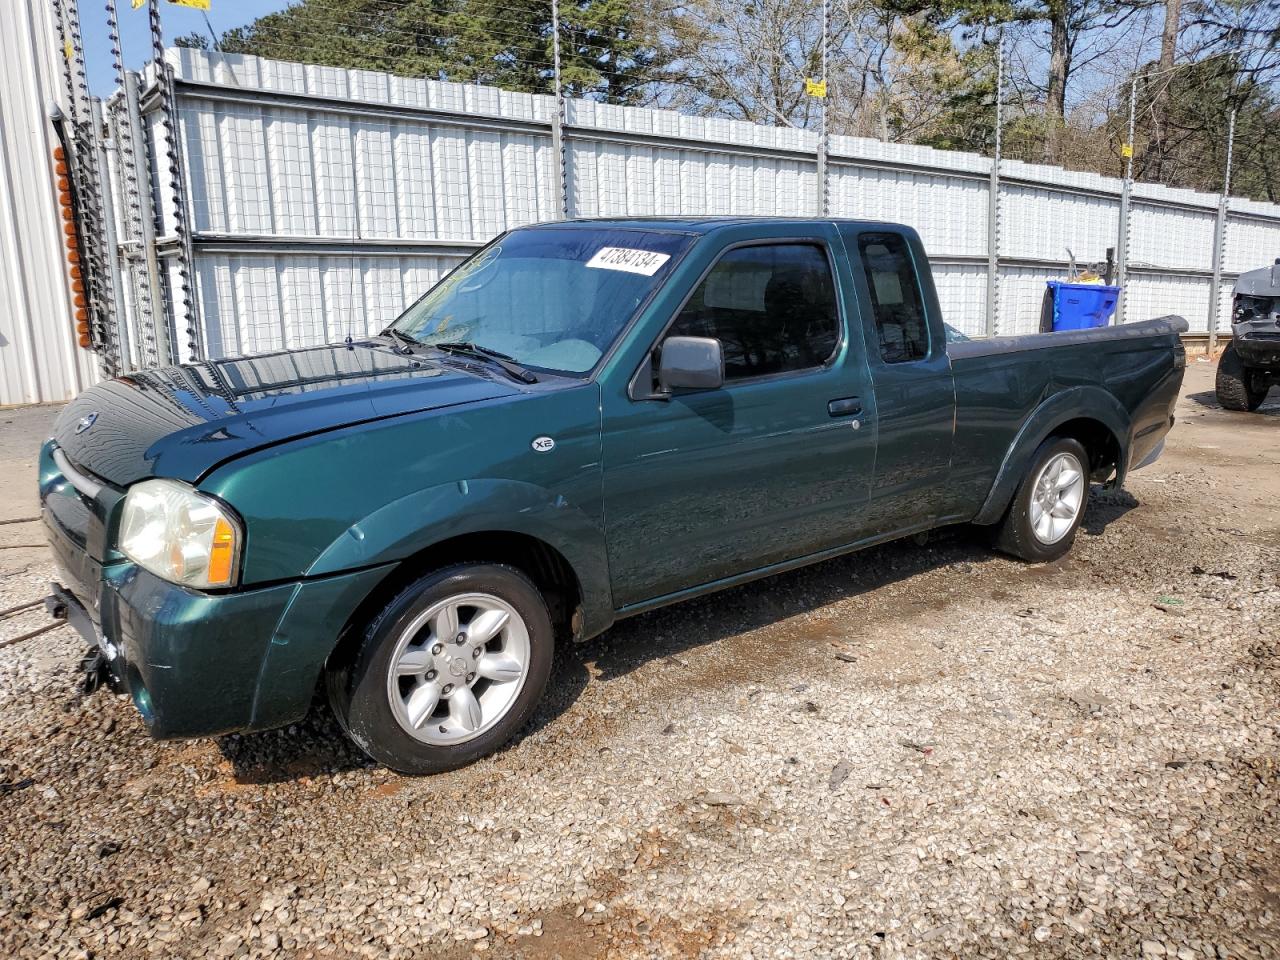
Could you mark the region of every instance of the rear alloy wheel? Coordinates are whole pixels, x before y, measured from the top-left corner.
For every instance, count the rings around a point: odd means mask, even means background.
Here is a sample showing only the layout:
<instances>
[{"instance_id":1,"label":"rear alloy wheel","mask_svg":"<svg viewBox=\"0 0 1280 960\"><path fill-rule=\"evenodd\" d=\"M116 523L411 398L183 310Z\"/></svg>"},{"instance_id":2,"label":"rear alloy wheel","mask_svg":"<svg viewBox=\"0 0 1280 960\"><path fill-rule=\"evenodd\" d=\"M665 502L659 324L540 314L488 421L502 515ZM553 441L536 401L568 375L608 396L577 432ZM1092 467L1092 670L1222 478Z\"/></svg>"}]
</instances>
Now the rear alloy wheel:
<instances>
[{"instance_id":1,"label":"rear alloy wheel","mask_svg":"<svg viewBox=\"0 0 1280 960\"><path fill-rule=\"evenodd\" d=\"M1223 408L1228 410L1250 412L1256 410L1262 403L1268 391L1265 387L1259 388L1256 382L1256 373L1244 365L1232 341L1228 343L1219 361L1216 375L1215 388L1216 397Z\"/></svg>"},{"instance_id":2,"label":"rear alloy wheel","mask_svg":"<svg viewBox=\"0 0 1280 960\"><path fill-rule=\"evenodd\" d=\"M444 569L424 577L401 592L370 622L359 643L328 670L328 687L335 714L351 738L374 759L398 771L411 774L438 772L462 766L501 747L527 721L546 685L552 659L553 631L546 605L536 587L515 568L489 564L467 564Z\"/></svg>"},{"instance_id":3,"label":"rear alloy wheel","mask_svg":"<svg viewBox=\"0 0 1280 960\"><path fill-rule=\"evenodd\" d=\"M1087 505L1089 461L1086 451L1079 442L1071 438L1051 437L1038 448L1032 459L1032 465L1020 487L998 532L996 547L1030 562L1046 562L1065 555L1070 549Z\"/></svg>"}]
</instances>

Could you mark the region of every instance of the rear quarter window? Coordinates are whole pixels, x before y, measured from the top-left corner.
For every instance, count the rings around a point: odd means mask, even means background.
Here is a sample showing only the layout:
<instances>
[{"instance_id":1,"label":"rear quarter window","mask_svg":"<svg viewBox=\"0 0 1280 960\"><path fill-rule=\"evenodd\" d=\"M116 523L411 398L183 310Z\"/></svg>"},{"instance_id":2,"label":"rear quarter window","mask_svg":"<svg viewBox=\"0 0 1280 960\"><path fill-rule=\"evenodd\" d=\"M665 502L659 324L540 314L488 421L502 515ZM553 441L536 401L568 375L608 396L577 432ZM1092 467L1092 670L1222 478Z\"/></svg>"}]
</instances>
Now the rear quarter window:
<instances>
[{"instance_id":1,"label":"rear quarter window","mask_svg":"<svg viewBox=\"0 0 1280 960\"><path fill-rule=\"evenodd\" d=\"M870 293L872 313L879 343L881 359L887 363L911 362L926 359L929 353L929 335L921 291L908 245L901 235L891 233L869 232L858 235L858 250Z\"/></svg>"}]
</instances>

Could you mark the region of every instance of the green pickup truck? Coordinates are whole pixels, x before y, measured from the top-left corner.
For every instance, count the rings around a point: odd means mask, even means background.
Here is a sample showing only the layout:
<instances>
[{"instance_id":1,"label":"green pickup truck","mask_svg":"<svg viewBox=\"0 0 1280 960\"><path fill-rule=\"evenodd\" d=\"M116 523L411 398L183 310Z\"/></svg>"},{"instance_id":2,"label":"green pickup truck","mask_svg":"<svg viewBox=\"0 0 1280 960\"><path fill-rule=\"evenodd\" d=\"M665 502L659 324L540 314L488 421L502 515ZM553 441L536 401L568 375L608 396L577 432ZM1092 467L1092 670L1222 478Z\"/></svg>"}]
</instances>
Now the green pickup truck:
<instances>
[{"instance_id":1,"label":"green pickup truck","mask_svg":"<svg viewBox=\"0 0 1280 960\"><path fill-rule=\"evenodd\" d=\"M321 683L350 738L381 763L411 774L453 769L497 749L525 724L547 684L555 642L600 634L619 618L902 536L957 522L989 526L998 548L1029 561L1050 561L1068 552L1086 506L1089 481L1115 483L1159 455L1186 364L1176 317L1095 330L968 341L944 325L924 249L914 230L886 223L804 219L600 219L540 225L506 232L453 271L380 334L320 347L152 370L93 386L65 408L39 458L40 499L60 575L48 604L94 644L88 668L131 696L154 737L195 737L276 727L303 717Z\"/></svg>"}]
</instances>

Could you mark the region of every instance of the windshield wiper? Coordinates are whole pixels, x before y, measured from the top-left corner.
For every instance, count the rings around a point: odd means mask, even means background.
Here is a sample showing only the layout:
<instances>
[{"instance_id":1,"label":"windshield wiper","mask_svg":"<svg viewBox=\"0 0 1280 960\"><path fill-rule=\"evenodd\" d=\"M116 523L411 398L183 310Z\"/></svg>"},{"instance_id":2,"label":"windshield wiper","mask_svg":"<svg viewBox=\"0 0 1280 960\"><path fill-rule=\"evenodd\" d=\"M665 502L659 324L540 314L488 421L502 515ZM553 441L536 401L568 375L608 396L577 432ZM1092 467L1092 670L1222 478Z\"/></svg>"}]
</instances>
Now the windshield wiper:
<instances>
[{"instance_id":1,"label":"windshield wiper","mask_svg":"<svg viewBox=\"0 0 1280 960\"><path fill-rule=\"evenodd\" d=\"M508 355L468 341L429 343L433 348L446 352L486 359L498 365L513 377L521 382L530 384L538 382L537 376L521 365Z\"/></svg>"},{"instance_id":2,"label":"windshield wiper","mask_svg":"<svg viewBox=\"0 0 1280 960\"><path fill-rule=\"evenodd\" d=\"M389 337L399 341L403 344L405 353L411 353L412 347L421 345L421 341L402 331L393 326L390 326L382 331L380 335Z\"/></svg>"}]
</instances>

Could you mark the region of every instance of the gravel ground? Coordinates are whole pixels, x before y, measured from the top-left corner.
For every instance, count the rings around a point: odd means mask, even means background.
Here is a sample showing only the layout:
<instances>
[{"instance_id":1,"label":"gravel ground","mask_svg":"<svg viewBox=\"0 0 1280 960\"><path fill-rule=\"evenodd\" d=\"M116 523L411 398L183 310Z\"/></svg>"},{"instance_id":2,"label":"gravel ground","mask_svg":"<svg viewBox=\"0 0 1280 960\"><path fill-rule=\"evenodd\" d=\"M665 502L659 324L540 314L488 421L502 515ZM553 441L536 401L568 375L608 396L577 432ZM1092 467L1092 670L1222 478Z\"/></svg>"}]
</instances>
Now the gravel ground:
<instances>
[{"instance_id":1,"label":"gravel ground","mask_svg":"<svg viewBox=\"0 0 1280 960\"><path fill-rule=\"evenodd\" d=\"M964 529L885 547L629 621L560 656L547 703L516 746L463 771L415 781L371 765L344 743L324 709L284 732L185 743L151 743L129 704L104 693L78 698L69 672L82 646L66 627L0 648L0 956L253 957L686 957L1280 957L1280 635L1280 393L1259 416L1225 413L1211 400L1212 365L1193 362L1167 455L1118 493L1096 493L1072 556L1035 568L994 555ZM33 516L31 453L53 410L0 411L0 521ZM0 522L0 608L38 598L51 571L37 524ZM0 622L0 643L43 624L39 610Z\"/></svg>"}]
</instances>

